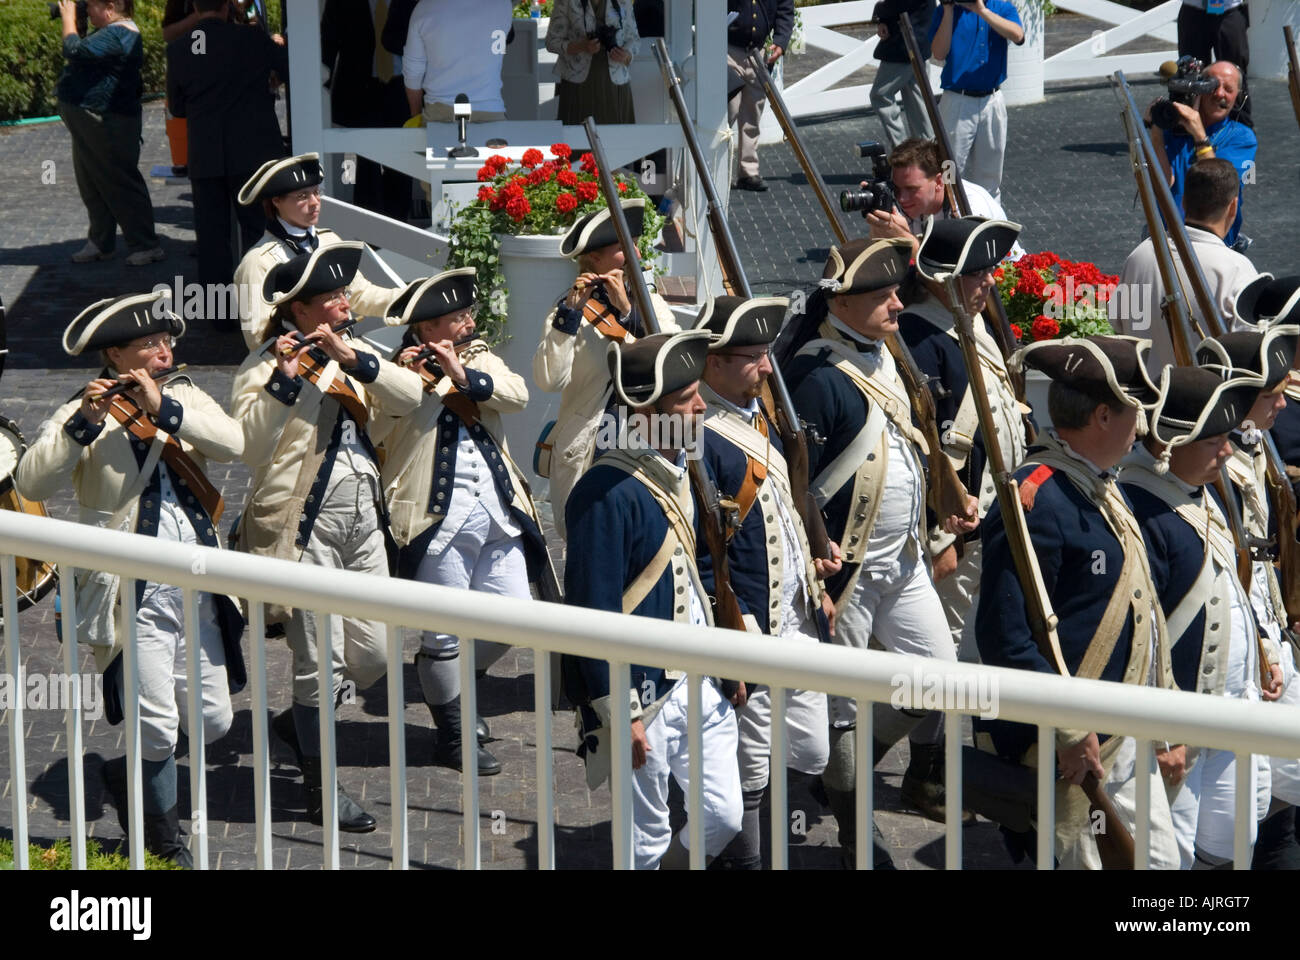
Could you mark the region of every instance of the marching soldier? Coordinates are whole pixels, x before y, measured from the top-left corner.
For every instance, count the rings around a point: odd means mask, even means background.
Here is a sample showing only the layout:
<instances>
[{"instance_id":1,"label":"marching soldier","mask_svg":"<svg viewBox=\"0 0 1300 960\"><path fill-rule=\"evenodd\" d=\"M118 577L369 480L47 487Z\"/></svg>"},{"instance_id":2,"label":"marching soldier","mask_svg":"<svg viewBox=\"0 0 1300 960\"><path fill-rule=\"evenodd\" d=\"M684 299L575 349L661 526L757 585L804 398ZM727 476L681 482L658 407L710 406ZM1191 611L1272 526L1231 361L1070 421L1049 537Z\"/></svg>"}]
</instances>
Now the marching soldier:
<instances>
[{"instance_id":1,"label":"marching soldier","mask_svg":"<svg viewBox=\"0 0 1300 960\"><path fill-rule=\"evenodd\" d=\"M1115 479L1114 469L1132 447L1145 413L1159 398L1143 364L1151 341L1117 337L1039 341L1016 354L1023 366L1042 371L1051 379L1048 401L1053 428L1043 435L1016 472L1027 530L1050 606L1058 619L1059 652L1040 649L1028 619L1025 588L1019 579L1000 504L994 504L983 521L983 564L975 633L983 663L1056 674L1058 657L1070 675L1144 685L1153 674L1158 685L1172 688L1167 639L1140 527ZM1059 866L1101 869L1085 793L1069 788L1095 773L1131 832L1135 823L1136 751L1133 739L1080 730L1057 730L1056 850ZM1029 767L1051 760L1037 757L1037 732L1032 726L1005 721L976 719L976 745ZM1150 862L1153 868L1177 868L1178 854L1162 779L1152 764ZM1017 860L1033 844L1012 848Z\"/></svg>"},{"instance_id":2,"label":"marching soldier","mask_svg":"<svg viewBox=\"0 0 1300 960\"><path fill-rule=\"evenodd\" d=\"M825 442L809 446L810 487L822 508L829 536L842 550L842 569L826 582L837 613L836 643L865 649L873 635L891 651L950 661L956 658L941 605L924 560L925 485L923 459L928 451L924 437L912 422L911 405L883 339L898 330L898 285L907 271L911 242L897 240L856 240L832 249L819 286L784 350L796 356L787 364L795 407ZM930 816L942 819L943 789L942 712L910 714L881 709L877 726L876 761L910 730L912 756L904 780L903 794ZM854 735L857 705L850 699L832 696L829 701L831 725L830 758L823 780L846 853L854 845ZM976 526L974 516L945 518L950 530L964 534Z\"/></svg>"},{"instance_id":3,"label":"marching soldier","mask_svg":"<svg viewBox=\"0 0 1300 960\"><path fill-rule=\"evenodd\" d=\"M526 382L475 336L475 270L463 267L410 283L393 301L387 323L407 327L395 361L418 372L424 383L423 399L416 412L386 422L392 431L381 437L386 453L382 477L393 537L399 547L398 576L528 600L530 576L544 585L543 598L556 600L553 575L527 482L506 448L500 417L523 409L528 401ZM415 661L422 692L438 730L435 762L462 769L459 638L442 632L425 631ZM476 641L476 668L483 673L509 649L507 645ZM501 764L480 744L476 762L481 775L499 774ZM480 735L488 738L480 720Z\"/></svg>"},{"instance_id":4,"label":"marching soldier","mask_svg":"<svg viewBox=\"0 0 1300 960\"><path fill-rule=\"evenodd\" d=\"M1249 597L1236 575L1237 554L1224 504L1209 490L1233 451L1228 437L1252 408L1265 381L1256 375L1223 379L1218 372L1196 367L1165 367L1161 392L1146 439L1124 459L1119 478L1146 540L1151 570L1171 643L1174 680L1181 690L1251 700L1260 699L1261 635ZM1182 789L1172 798L1171 810L1183 869L1224 867L1233 859L1235 752L1176 744L1157 754L1169 786ZM1251 842L1268 805L1269 773L1266 758L1252 756L1250 773L1259 814L1251 817ZM1271 700L1280 694L1281 671L1276 644L1269 640L1270 685L1262 692Z\"/></svg>"},{"instance_id":5,"label":"marching soldier","mask_svg":"<svg viewBox=\"0 0 1300 960\"><path fill-rule=\"evenodd\" d=\"M995 420L1004 469L1011 470L1023 459L1026 447L1024 416L1028 411L1017 400L1001 351L980 312L994 286L993 272L1015 243L1021 227L1006 221L969 217L958 219L930 219L919 249L918 269L904 286L905 307L899 318L900 334L923 374L929 376L935 394L936 420L943 425L944 455L948 456L967 490L977 492L980 517L984 516L996 498L991 469L979 427L974 392L970 390L953 311L943 285L930 278L937 274L958 273L966 310L972 318L980 364ZM979 537L974 532L962 538L960 557L956 536L946 532L932 515L928 545L936 588L962 660L977 660L972 614L977 602L981 563Z\"/></svg>"},{"instance_id":6,"label":"marching soldier","mask_svg":"<svg viewBox=\"0 0 1300 960\"><path fill-rule=\"evenodd\" d=\"M1300 276L1291 276L1274 279L1270 274L1262 274L1240 292L1234 304L1234 330L1252 329L1259 330L1274 324L1300 324ZM1285 389L1285 393L1290 402L1279 414L1271 431L1294 487L1300 491L1300 374L1292 373ZM1295 359L1300 362L1300 354Z\"/></svg>"},{"instance_id":7,"label":"marching soldier","mask_svg":"<svg viewBox=\"0 0 1300 960\"><path fill-rule=\"evenodd\" d=\"M731 580L748 629L796 642L816 643L828 634L835 607L821 584L822 576L839 570L839 561L814 563L804 527L793 501L783 450L775 424L759 402L764 381L773 372L768 352L780 329L788 303L787 299L723 296L707 301L695 329L713 333L700 394L707 404L703 455L724 498L737 502L739 525L728 545ZM768 782L771 735L770 690L765 684L747 688L745 702L736 709L740 743L739 758L744 812L742 832L722 854L732 869L758 869L761 864L759 813ZM804 779L821 774L827 763L828 727L826 696L822 692L787 690L788 757L776 761L787 763Z\"/></svg>"},{"instance_id":8,"label":"marching soldier","mask_svg":"<svg viewBox=\"0 0 1300 960\"><path fill-rule=\"evenodd\" d=\"M183 374L173 372L173 342L185 332L185 323L168 308L165 294L150 293L99 300L80 313L64 332L63 347L71 357L98 350L106 368L41 426L40 433L17 467L15 482L24 496L39 500L53 495L71 478L80 505L82 522L181 543L219 547L216 529L223 508L222 496L206 476L207 459L229 463L242 455L245 443L239 426L218 403ZM150 852L187 868L193 864L180 836L174 754L179 730L187 727L185 704L189 682L202 684L204 742L213 742L228 731L233 718L229 695L243 688L246 678L240 643L244 622L234 599L201 592L198 606L201 677L188 677L183 589L138 579L135 584L145 845ZM98 667L104 674L108 720L116 725L124 718L122 641L127 628L119 619L120 577L79 570L77 639L92 646ZM104 770L125 830L126 826L125 762ZM126 382L135 382L129 390L109 395Z\"/></svg>"},{"instance_id":9,"label":"marching soldier","mask_svg":"<svg viewBox=\"0 0 1300 960\"><path fill-rule=\"evenodd\" d=\"M232 389L232 414L244 425L244 459L255 472L248 502L239 526L240 547L252 553L384 576L388 574L387 524L376 454L367 427L376 414L399 416L415 411L422 398L421 381L413 371L400 369L339 332L349 323L349 289L364 248L359 242L325 245L273 268L266 278L263 295L273 309L261 335L262 345L238 369ZM320 757L315 611L274 605L268 608L267 624L283 624L293 656L293 707L274 718L273 729L294 748L307 792L308 819L320 825L323 815ZM345 678L363 688L379 680L387 666L382 624L331 616L334 696L338 699ZM376 821L338 786L338 828L355 832L373 831Z\"/></svg>"},{"instance_id":10,"label":"marching soldier","mask_svg":"<svg viewBox=\"0 0 1300 960\"><path fill-rule=\"evenodd\" d=\"M571 488L592 462L601 417L611 403L612 391L606 361L606 346L612 342L633 342L647 331L630 299L624 279L625 257L607 207L578 219L562 239L561 253L577 262L579 275L548 316L533 362L533 379L542 391L562 394L555 422L538 442L542 449L549 452L549 467L542 467L550 482L549 495L555 527L561 540L565 539L565 504ZM643 228L645 199L621 201L632 236L639 237ZM666 303L651 290L659 330L667 334L680 329Z\"/></svg>"},{"instance_id":11,"label":"marching soldier","mask_svg":"<svg viewBox=\"0 0 1300 960\"><path fill-rule=\"evenodd\" d=\"M261 336L272 309L259 297L266 277L272 268L293 258L343 241L334 231L317 226L321 208L321 185L325 176L317 153L272 160L262 165L242 187L236 200L243 206L260 204L266 217L266 231L262 238L246 252L236 269L234 279L240 295L240 326L248 348L255 351L262 343ZM383 318L395 290L373 285L358 271L350 282L353 295L350 301L353 312L358 316Z\"/></svg>"},{"instance_id":12,"label":"marching soldier","mask_svg":"<svg viewBox=\"0 0 1300 960\"><path fill-rule=\"evenodd\" d=\"M609 348L610 370L618 400L632 409L628 444L606 451L578 482L568 500L567 527L572 543L583 546L567 553L564 597L575 605L699 625L713 624L707 588L696 560L698 521L685 461L688 436L664 436L671 424L690 433L706 407L697 386L704 369L710 334L701 330L660 335ZM688 792L690 768L687 752L688 692L682 676L657 666L632 665L630 689L613 691L606 662L565 656L564 673L569 696L578 706L580 753L586 761L588 783L594 790L610 773L611 697L630 697L635 866L639 869L686 862L686 830L673 840L667 803L669 775ZM700 688L703 721L702 790L706 856L717 856L740 829L742 816L741 786L737 765L738 734L735 713L713 678L704 678ZM668 445L652 450L639 433Z\"/></svg>"}]
</instances>

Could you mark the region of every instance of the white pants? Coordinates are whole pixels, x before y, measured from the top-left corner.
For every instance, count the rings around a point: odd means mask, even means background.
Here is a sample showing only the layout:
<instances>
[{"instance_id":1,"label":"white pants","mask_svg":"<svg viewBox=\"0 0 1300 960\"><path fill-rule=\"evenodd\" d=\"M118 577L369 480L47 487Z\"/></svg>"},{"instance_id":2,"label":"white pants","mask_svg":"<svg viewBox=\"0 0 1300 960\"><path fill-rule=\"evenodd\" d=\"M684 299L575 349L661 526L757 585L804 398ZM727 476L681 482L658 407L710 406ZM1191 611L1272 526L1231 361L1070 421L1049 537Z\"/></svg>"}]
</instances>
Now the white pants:
<instances>
[{"instance_id":1,"label":"white pants","mask_svg":"<svg viewBox=\"0 0 1300 960\"><path fill-rule=\"evenodd\" d=\"M687 687L684 679L678 682L646 729L647 751L645 764L632 772L633 822L635 868L654 870L672 841L668 803L668 784L670 773L688 797L690 792L688 738ZM702 784L703 833L707 856L716 856L741 829L742 811L741 787L736 760L738 739L735 712L710 680L701 679L703 731ZM683 831L683 844L689 846L689 831Z\"/></svg>"},{"instance_id":2,"label":"white pants","mask_svg":"<svg viewBox=\"0 0 1300 960\"><path fill-rule=\"evenodd\" d=\"M1171 812L1176 833L1182 869L1192 869L1196 851L1221 859L1232 860L1234 851L1236 759L1233 751L1202 748L1199 752L1196 761L1171 804ZM1266 814L1270 801L1269 778L1266 757L1251 755L1252 794L1255 798L1254 809L1244 812L1250 819L1250 843L1252 848L1256 840L1258 823Z\"/></svg>"},{"instance_id":3,"label":"white pants","mask_svg":"<svg viewBox=\"0 0 1300 960\"><path fill-rule=\"evenodd\" d=\"M918 560L908 560L905 556L898 576L872 581L864 571L860 576L850 602L843 605L837 617L835 642L855 648L866 649L873 634L886 649L895 652L955 662L956 656L944 612L927 568ZM832 695L829 699L830 720L837 727L852 726L856 721L857 708L854 700Z\"/></svg>"},{"instance_id":4,"label":"white pants","mask_svg":"<svg viewBox=\"0 0 1300 960\"><path fill-rule=\"evenodd\" d=\"M978 541L973 541L965 544L965 552L950 575L935 583L935 588L941 603L959 660L963 662L979 663L979 656L974 627L975 623L974 613L977 607L982 561L982 544Z\"/></svg>"},{"instance_id":5,"label":"white pants","mask_svg":"<svg viewBox=\"0 0 1300 960\"><path fill-rule=\"evenodd\" d=\"M728 68L746 82L728 102L728 127L738 126L738 168L740 177L755 177L759 175L758 150L759 126L766 99L756 73L748 62L748 50L742 47L729 45L727 54Z\"/></svg>"},{"instance_id":6,"label":"white pants","mask_svg":"<svg viewBox=\"0 0 1300 960\"><path fill-rule=\"evenodd\" d=\"M1007 115L1004 99L1000 89L987 97L970 97L945 89L938 105L939 116L948 134L960 176L981 186L1000 204L1000 188L1007 135Z\"/></svg>"},{"instance_id":7,"label":"white pants","mask_svg":"<svg viewBox=\"0 0 1300 960\"><path fill-rule=\"evenodd\" d=\"M445 548L438 552L426 554L421 560L416 576L419 581L491 594L530 599L527 565L521 538L504 531L480 501L474 508ZM459 650L459 638L455 635L425 630L422 635L422 649L440 659L449 659L449 655ZM503 644L477 644L480 653L490 656L485 647L499 648L501 653L507 649ZM486 665L478 663L480 670Z\"/></svg>"},{"instance_id":8,"label":"white pants","mask_svg":"<svg viewBox=\"0 0 1300 960\"><path fill-rule=\"evenodd\" d=\"M885 145L891 151L904 140L914 136L930 140L933 136L923 97L909 63L882 62L878 64L875 78L869 94L871 105L876 109L884 134ZM901 94L901 107L897 101Z\"/></svg>"},{"instance_id":9,"label":"white pants","mask_svg":"<svg viewBox=\"0 0 1300 960\"><path fill-rule=\"evenodd\" d=\"M148 582L137 615L137 637L142 757L152 761L163 761L174 752L180 728L188 734L188 704L187 654L184 621L184 591L179 587ZM204 743L211 743L225 734L232 722L224 648L215 603L211 594L201 593L199 604L199 629Z\"/></svg>"},{"instance_id":10,"label":"white pants","mask_svg":"<svg viewBox=\"0 0 1300 960\"><path fill-rule=\"evenodd\" d=\"M375 484L369 478L353 474L341 480L326 495L301 558L301 563L388 576L388 564L385 543L375 502ZM331 616L330 621L334 694L337 698L345 676L362 689L376 682L386 673L386 647L384 626L381 622ZM296 607L286 627L287 640L293 654L294 702L308 707L319 706L317 673L316 612Z\"/></svg>"},{"instance_id":11,"label":"white pants","mask_svg":"<svg viewBox=\"0 0 1300 960\"><path fill-rule=\"evenodd\" d=\"M1273 796L1288 803L1300 805L1300 758L1271 757L1270 761L1271 771L1270 786ZM1300 674L1296 670L1293 649L1288 642L1283 642L1282 647L1281 665L1283 669L1284 687L1283 695L1278 702L1283 705L1294 706L1300 705Z\"/></svg>"}]
</instances>

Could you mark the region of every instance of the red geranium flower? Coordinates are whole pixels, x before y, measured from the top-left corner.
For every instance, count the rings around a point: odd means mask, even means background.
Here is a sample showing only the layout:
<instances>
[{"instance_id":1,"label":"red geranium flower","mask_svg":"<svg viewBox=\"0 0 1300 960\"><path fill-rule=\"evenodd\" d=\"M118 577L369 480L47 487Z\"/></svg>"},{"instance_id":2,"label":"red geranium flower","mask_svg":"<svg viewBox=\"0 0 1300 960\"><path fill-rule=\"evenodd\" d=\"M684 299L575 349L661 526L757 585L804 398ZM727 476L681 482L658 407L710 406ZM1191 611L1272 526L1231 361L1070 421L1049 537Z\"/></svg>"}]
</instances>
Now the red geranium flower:
<instances>
[{"instance_id":1,"label":"red geranium flower","mask_svg":"<svg viewBox=\"0 0 1300 960\"><path fill-rule=\"evenodd\" d=\"M1057 337L1060 332L1059 324L1053 319L1041 314L1032 322L1031 335L1036 342Z\"/></svg>"},{"instance_id":2,"label":"red geranium flower","mask_svg":"<svg viewBox=\"0 0 1300 960\"><path fill-rule=\"evenodd\" d=\"M495 173L489 166L485 165L477 170L477 180L480 182L484 182L493 179Z\"/></svg>"},{"instance_id":3,"label":"red geranium flower","mask_svg":"<svg viewBox=\"0 0 1300 960\"><path fill-rule=\"evenodd\" d=\"M584 152L580 158L580 166L583 171L594 175L597 171L597 165L593 154L589 152Z\"/></svg>"},{"instance_id":4,"label":"red geranium flower","mask_svg":"<svg viewBox=\"0 0 1300 960\"><path fill-rule=\"evenodd\" d=\"M600 194L600 188L595 182L589 181L585 181L577 184L577 196L584 202L590 202L595 200Z\"/></svg>"},{"instance_id":5,"label":"red geranium flower","mask_svg":"<svg viewBox=\"0 0 1300 960\"><path fill-rule=\"evenodd\" d=\"M548 182L552 176L552 169L547 165L543 165L531 171L527 178L527 182L531 185L539 185Z\"/></svg>"},{"instance_id":6,"label":"red geranium flower","mask_svg":"<svg viewBox=\"0 0 1300 960\"><path fill-rule=\"evenodd\" d=\"M575 187L578 183L578 175L566 167L560 170L556 177L557 181L561 186L568 187Z\"/></svg>"},{"instance_id":7,"label":"red geranium flower","mask_svg":"<svg viewBox=\"0 0 1300 960\"><path fill-rule=\"evenodd\" d=\"M485 185L479 188L477 199L484 202L490 203L496 199L497 195L495 190L490 185Z\"/></svg>"},{"instance_id":8,"label":"red geranium flower","mask_svg":"<svg viewBox=\"0 0 1300 960\"><path fill-rule=\"evenodd\" d=\"M512 186L516 186L521 192L527 184L527 178L522 175L515 175L510 178L509 183Z\"/></svg>"},{"instance_id":9,"label":"red geranium flower","mask_svg":"<svg viewBox=\"0 0 1300 960\"><path fill-rule=\"evenodd\" d=\"M619 194L624 194L628 192L629 188L625 182L619 181L617 184Z\"/></svg>"},{"instance_id":10,"label":"red geranium flower","mask_svg":"<svg viewBox=\"0 0 1300 960\"><path fill-rule=\"evenodd\" d=\"M556 157L567 160L571 157L572 150L569 145L562 143L557 143L550 146L550 152Z\"/></svg>"},{"instance_id":11,"label":"red geranium flower","mask_svg":"<svg viewBox=\"0 0 1300 960\"><path fill-rule=\"evenodd\" d=\"M498 155L494 154L487 159L486 164L494 173L498 173L505 169L509 162L508 158L502 155Z\"/></svg>"},{"instance_id":12,"label":"red geranium flower","mask_svg":"<svg viewBox=\"0 0 1300 960\"><path fill-rule=\"evenodd\" d=\"M543 162L544 156L541 151L535 148L530 148L524 152L521 162L524 167L532 168Z\"/></svg>"},{"instance_id":13,"label":"red geranium flower","mask_svg":"<svg viewBox=\"0 0 1300 960\"><path fill-rule=\"evenodd\" d=\"M1024 333L1020 325L1011 322L1010 327L1016 340L1019 341L1023 340Z\"/></svg>"},{"instance_id":14,"label":"red geranium flower","mask_svg":"<svg viewBox=\"0 0 1300 960\"><path fill-rule=\"evenodd\" d=\"M576 209L578 202L577 198L573 193L565 192L559 194L556 199L555 204L556 209L561 213L569 213Z\"/></svg>"},{"instance_id":15,"label":"red geranium flower","mask_svg":"<svg viewBox=\"0 0 1300 960\"><path fill-rule=\"evenodd\" d=\"M521 222L528 214L532 209L527 199L521 196L515 196L508 201L505 208L508 215L516 222Z\"/></svg>"}]
</instances>

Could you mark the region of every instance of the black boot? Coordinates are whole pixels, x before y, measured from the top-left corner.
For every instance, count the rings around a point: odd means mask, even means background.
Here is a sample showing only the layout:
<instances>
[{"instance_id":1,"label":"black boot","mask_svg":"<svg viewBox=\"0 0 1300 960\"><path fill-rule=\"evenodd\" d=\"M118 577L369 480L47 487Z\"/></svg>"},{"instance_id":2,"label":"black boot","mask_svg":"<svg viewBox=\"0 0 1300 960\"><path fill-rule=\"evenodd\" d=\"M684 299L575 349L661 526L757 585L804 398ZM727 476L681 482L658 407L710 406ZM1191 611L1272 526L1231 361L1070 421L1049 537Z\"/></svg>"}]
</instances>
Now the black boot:
<instances>
[{"instance_id":1,"label":"black boot","mask_svg":"<svg viewBox=\"0 0 1300 960\"><path fill-rule=\"evenodd\" d=\"M339 830L344 832L365 833L373 831L376 826L376 820L348 795L340 783L337 789L337 801L336 805ZM304 757L302 770L307 801L307 813L309 821L316 825L323 825L323 795L321 761L319 757Z\"/></svg>"},{"instance_id":2,"label":"black boot","mask_svg":"<svg viewBox=\"0 0 1300 960\"><path fill-rule=\"evenodd\" d=\"M272 717L271 726L274 733L291 748L295 756L296 762L300 771L305 769L304 765L305 759L298 740L292 707Z\"/></svg>"},{"instance_id":3,"label":"black boot","mask_svg":"<svg viewBox=\"0 0 1300 960\"><path fill-rule=\"evenodd\" d=\"M839 833L839 844L842 850L841 862L844 869L854 869L856 861L856 791L841 791L823 784L829 806L836 820ZM873 868L879 870L892 870L896 869L879 829L873 822Z\"/></svg>"},{"instance_id":4,"label":"black boot","mask_svg":"<svg viewBox=\"0 0 1300 960\"><path fill-rule=\"evenodd\" d=\"M437 729L437 742L434 754L435 763L463 771L463 760L461 739L462 729L460 698L458 697L445 704L430 707ZM501 772L501 763L481 745L482 739L481 730L477 752L477 766L479 776L492 776Z\"/></svg>"},{"instance_id":5,"label":"black boot","mask_svg":"<svg viewBox=\"0 0 1300 960\"><path fill-rule=\"evenodd\" d=\"M145 814L143 818L146 850L161 858L167 860L183 869L193 869L193 862L190 852L181 840L179 821L177 807L173 808L162 815Z\"/></svg>"},{"instance_id":6,"label":"black boot","mask_svg":"<svg viewBox=\"0 0 1300 960\"><path fill-rule=\"evenodd\" d=\"M491 740L490 728L483 718L480 716L476 718L476 733L478 742L480 746L484 745Z\"/></svg>"},{"instance_id":7,"label":"black boot","mask_svg":"<svg viewBox=\"0 0 1300 960\"><path fill-rule=\"evenodd\" d=\"M945 758L943 744L922 744L910 743L910 760L901 785L901 798L933 822L946 823ZM963 811L962 822L971 822L974 818L972 814Z\"/></svg>"}]
</instances>

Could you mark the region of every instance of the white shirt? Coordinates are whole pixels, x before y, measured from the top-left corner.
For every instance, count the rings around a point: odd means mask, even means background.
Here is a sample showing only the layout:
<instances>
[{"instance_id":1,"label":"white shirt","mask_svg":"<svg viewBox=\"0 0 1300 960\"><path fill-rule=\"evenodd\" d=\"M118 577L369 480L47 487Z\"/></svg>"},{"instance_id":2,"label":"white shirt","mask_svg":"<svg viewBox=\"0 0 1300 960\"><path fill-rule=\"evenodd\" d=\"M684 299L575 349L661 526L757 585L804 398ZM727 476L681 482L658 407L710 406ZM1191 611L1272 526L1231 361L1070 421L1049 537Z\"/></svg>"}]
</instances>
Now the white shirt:
<instances>
[{"instance_id":1,"label":"white shirt","mask_svg":"<svg viewBox=\"0 0 1300 960\"><path fill-rule=\"evenodd\" d=\"M305 237L311 237L315 235L315 230L314 226L309 226L305 228L296 226L277 216L277 220L287 235L295 239L300 240Z\"/></svg>"},{"instance_id":2,"label":"white shirt","mask_svg":"<svg viewBox=\"0 0 1300 960\"><path fill-rule=\"evenodd\" d=\"M987 219L1008 220L1007 214L999 202L981 186L973 182L963 179L962 183L972 214ZM925 218L909 219L909 228L913 234L919 237L925 232ZM1006 259L1012 260L1019 259L1026 252L1017 240ZM938 219L947 219L950 215L946 209L942 208L935 216Z\"/></svg>"},{"instance_id":3,"label":"white shirt","mask_svg":"<svg viewBox=\"0 0 1300 960\"><path fill-rule=\"evenodd\" d=\"M429 542L428 553L435 554L441 553L476 509L484 508L505 536L518 536L522 532L511 516L508 504L504 502L493 478L493 472L478 446L462 422L458 428L456 460L450 506L436 536Z\"/></svg>"},{"instance_id":4,"label":"white shirt","mask_svg":"<svg viewBox=\"0 0 1300 960\"><path fill-rule=\"evenodd\" d=\"M1119 333L1153 340L1149 364L1158 380L1158 372L1164 365L1176 363L1171 337L1160 311L1160 301L1164 293L1153 244L1149 236L1131 252L1122 269L1119 289L1111 295L1112 324ZM1188 225L1187 233L1209 288L1222 316L1233 317L1233 305L1238 293L1260 273L1246 257L1226 246L1221 238L1214 233ZM1191 290L1171 241L1170 252L1183 289ZM1190 294L1188 306L1192 316L1200 318L1201 312ZM1233 322L1233 329L1247 329L1246 325Z\"/></svg>"},{"instance_id":5,"label":"white shirt","mask_svg":"<svg viewBox=\"0 0 1300 960\"><path fill-rule=\"evenodd\" d=\"M696 585L696 576L689 576L687 580L690 603L691 625L703 626L708 624L702 600ZM669 461L655 450L656 455L664 463L676 482L680 484L686 479L687 469L685 451L679 451L675 461ZM630 437L626 448L634 452L649 450L650 448L638 442L636 437Z\"/></svg>"},{"instance_id":6,"label":"white shirt","mask_svg":"<svg viewBox=\"0 0 1300 960\"><path fill-rule=\"evenodd\" d=\"M402 60L402 72L407 90L423 89L426 103L454 104L457 94L465 93L475 111L505 111L502 89L501 71L505 49L505 38L511 27L513 15L510 0L420 0L412 12Z\"/></svg>"}]
</instances>

